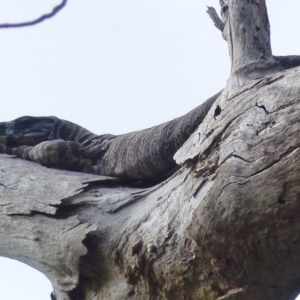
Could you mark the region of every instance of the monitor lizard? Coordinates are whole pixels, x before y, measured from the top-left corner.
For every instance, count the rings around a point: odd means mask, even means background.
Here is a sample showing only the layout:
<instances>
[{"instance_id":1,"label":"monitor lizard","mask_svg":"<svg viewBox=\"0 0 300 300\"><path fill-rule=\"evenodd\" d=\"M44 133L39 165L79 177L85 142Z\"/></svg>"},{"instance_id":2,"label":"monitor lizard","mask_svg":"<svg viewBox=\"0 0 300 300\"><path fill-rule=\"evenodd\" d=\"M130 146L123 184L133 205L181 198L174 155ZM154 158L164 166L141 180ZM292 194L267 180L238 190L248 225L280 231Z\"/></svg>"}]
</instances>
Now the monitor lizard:
<instances>
[{"instance_id":1,"label":"monitor lizard","mask_svg":"<svg viewBox=\"0 0 300 300\"><path fill-rule=\"evenodd\" d=\"M199 106L183 116L157 126L142 130L120 135L113 135L109 134L97 135L76 124L53 116L47 117L38 117L24 116L9 122L0 122L0 153L10 154L27 160L36 162L46 166L95 174L142 180L155 179L164 174L168 175L176 170L176 164L173 158L175 153L195 130L205 117L212 105L220 94L219 92Z\"/></svg>"}]
</instances>

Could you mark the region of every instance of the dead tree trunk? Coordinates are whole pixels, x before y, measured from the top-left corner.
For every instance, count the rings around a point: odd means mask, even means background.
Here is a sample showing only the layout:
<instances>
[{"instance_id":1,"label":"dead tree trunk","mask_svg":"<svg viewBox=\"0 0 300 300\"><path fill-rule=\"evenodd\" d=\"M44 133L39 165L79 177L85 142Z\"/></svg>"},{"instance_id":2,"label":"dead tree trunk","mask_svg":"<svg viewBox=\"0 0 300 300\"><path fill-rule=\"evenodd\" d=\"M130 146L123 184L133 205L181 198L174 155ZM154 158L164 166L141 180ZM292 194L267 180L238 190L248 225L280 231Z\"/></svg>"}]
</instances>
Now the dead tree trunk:
<instances>
[{"instance_id":1,"label":"dead tree trunk","mask_svg":"<svg viewBox=\"0 0 300 300\"><path fill-rule=\"evenodd\" d=\"M1 155L0 187L1 191L0 246L0 255L13 258L26 263L44 273L51 280L57 300L132 299L168 299L293 300L300 291L300 236L300 211L298 207L300 199L300 99L300 69L296 68L283 72L271 53L269 26L265 1L225 0L221 2L222 21L210 10L228 43L232 62L231 74L227 86L208 114L204 122L174 157L183 167L167 181L152 187L130 186L117 179L45 168L37 164Z\"/></svg>"}]
</instances>

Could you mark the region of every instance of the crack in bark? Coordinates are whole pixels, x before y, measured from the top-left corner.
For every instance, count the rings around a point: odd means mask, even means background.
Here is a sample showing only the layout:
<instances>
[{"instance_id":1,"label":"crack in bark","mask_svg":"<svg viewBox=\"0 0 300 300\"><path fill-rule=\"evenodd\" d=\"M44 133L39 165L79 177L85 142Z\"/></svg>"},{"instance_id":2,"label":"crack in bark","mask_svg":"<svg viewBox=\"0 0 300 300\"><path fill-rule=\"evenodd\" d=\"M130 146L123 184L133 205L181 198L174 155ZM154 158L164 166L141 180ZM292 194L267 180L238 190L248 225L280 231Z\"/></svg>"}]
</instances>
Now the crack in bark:
<instances>
[{"instance_id":1,"label":"crack in bark","mask_svg":"<svg viewBox=\"0 0 300 300\"><path fill-rule=\"evenodd\" d=\"M289 102L288 104L284 104L280 106L278 106L275 110L270 112L271 114L276 112L280 112L279 111L292 106L297 103L300 102L300 98L299 100L297 100L293 102Z\"/></svg>"},{"instance_id":2,"label":"crack in bark","mask_svg":"<svg viewBox=\"0 0 300 300\"><path fill-rule=\"evenodd\" d=\"M291 154L299 149L299 146L291 146L287 151L280 155L278 159L275 160L271 163L262 169L257 171L250 175L244 178L250 178L254 176L258 175L263 172L274 166L279 163L282 159Z\"/></svg>"},{"instance_id":3,"label":"crack in bark","mask_svg":"<svg viewBox=\"0 0 300 300\"><path fill-rule=\"evenodd\" d=\"M237 176L247 179L245 178L250 178L253 176L257 175L270 168L278 163L285 157L292 153L300 148L299 146L290 146L287 151L286 151L279 156L280 157L262 169L257 171L252 174L248 176ZM257 161L261 159L262 157L259 158L252 161L249 161L238 155L234 154L234 152L230 154L219 164L218 164L216 173L217 173L219 168L229 159L232 157L234 157L243 161L247 163L252 163Z\"/></svg>"},{"instance_id":4,"label":"crack in bark","mask_svg":"<svg viewBox=\"0 0 300 300\"><path fill-rule=\"evenodd\" d=\"M234 152L229 156L237 158L247 163L252 163L252 161L249 161L242 157L236 154L234 154Z\"/></svg>"},{"instance_id":5,"label":"crack in bark","mask_svg":"<svg viewBox=\"0 0 300 300\"><path fill-rule=\"evenodd\" d=\"M6 185L2 183L0 183L0 187L1 186L8 189L12 190L16 190L13 188L11 187L17 184L15 183L11 183L13 184Z\"/></svg>"},{"instance_id":6,"label":"crack in bark","mask_svg":"<svg viewBox=\"0 0 300 300\"><path fill-rule=\"evenodd\" d=\"M5 188L9 188L7 186L1 183L0 182L0 186L4 187Z\"/></svg>"},{"instance_id":7,"label":"crack in bark","mask_svg":"<svg viewBox=\"0 0 300 300\"><path fill-rule=\"evenodd\" d=\"M57 213L53 214L51 214L44 212L36 211L34 210L28 213L7 213L6 215L14 217L32 217L40 215L40 216L44 216L48 218L60 220L58 219L67 219L70 217L68 216L64 216L66 217L60 216L58 216Z\"/></svg>"},{"instance_id":8,"label":"crack in bark","mask_svg":"<svg viewBox=\"0 0 300 300\"><path fill-rule=\"evenodd\" d=\"M278 77L272 78L274 77L268 77L266 81L265 80L265 85L270 85L275 82L285 77L285 75L283 74Z\"/></svg>"},{"instance_id":9,"label":"crack in bark","mask_svg":"<svg viewBox=\"0 0 300 300\"><path fill-rule=\"evenodd\" d=\"M258 105L257 101L256 103L256 106L264 110L267 115L271 113L266 109L267 108L263 105Z\"/></svg>"},{"instance_id":10,"label":"crack in bark","mask_svg":"<svg viewBox=\"0 0 300 300\"><path fill-rule=\"evenodd\" d=\"M168 183L174 177L177 172L174 174L166 180L160 183L149 188L143 189L139 191L131 193L121 201L119 201L116 203L112 204L110 209L106 209L105 212L113 214L126 207L130 205L143 198L147 197L147 196L161 188Z\"/></svg>"},{"instance_id":11,"label":"crack in bark","mask_svg":"<svg viewBox=\"0 0 300 300\"><path fill-rule=\"evenodd\" d=\"M78 224L74 224L74 226L70 227L65 231L63 232L64 234L75 229L76 228L83 225L83 224L87 225L86 229L87 228L94 226L86 222L85 223L81 223L81 222L79 219L78 222L79 220ZM95 231L97 230L93 230L91 231Z\"/></svg>"},{"instance_id":12,"label":"crack in bark","mask_svg":"<svg viewBox=\"0 0 300 300\"><path fill-rule=\"evenodd\" d=\"M256 79L253 83L248 84L244 89L239 89L237 93L233 94L232 96L227 98L227 101L229 101L238 96L248 91L251 91L253 88L258 87L258 89L263 88L261 87L266 86L276 82L277 81L285 77L285 75L283 74L276 77L276 72L273 77L269 77L265 76L261 78Z\"/></svg>"},{"instance_id":13,"label":"crack in bark","mask_svg":"<svg viewBox=\"0 0 300 300\"><path fill-rule=\"evenodd\" d=\"M234 181L230 181L230 182L224 185L224 187L222 187L222 191L219 196L218 198L220 198L222 195L225 189L229 186L235 184L241 186L246 184L250 181L249 180L244 182L243 183ZM234 176L237 178L242 178L246 179L246 177L240 176Z\"/></svg>"}]
</instances>

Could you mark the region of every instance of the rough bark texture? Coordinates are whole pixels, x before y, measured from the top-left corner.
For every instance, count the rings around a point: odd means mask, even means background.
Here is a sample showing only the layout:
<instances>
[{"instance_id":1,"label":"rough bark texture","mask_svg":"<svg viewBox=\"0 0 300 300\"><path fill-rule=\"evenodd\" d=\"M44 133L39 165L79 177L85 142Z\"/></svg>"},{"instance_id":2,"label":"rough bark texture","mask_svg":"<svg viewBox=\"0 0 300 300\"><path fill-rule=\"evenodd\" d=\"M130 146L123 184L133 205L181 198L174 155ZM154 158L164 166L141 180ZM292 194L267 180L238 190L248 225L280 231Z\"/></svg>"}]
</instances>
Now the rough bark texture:
<instances>
[{"instance_id":1,"label":"rough bark texture","mask_svg":"<svg viewBox=\"0 0 300 300\"><path fill-rule=\"evenodd\" d=\"M232 73L227 86L208 114L204 122L177 153L175 158L183 167L169 179L156 186L129 185L113 178L49 169L33 163L1 155L0 182L0 255L20 260L40 270L52 281L57 300L78 299L164 299L293 300L300 291L300 239L299 235L300 165L300 68L279 72L271 57L265 1L221 1L226 30L231 33L230 43L233 66ZM253 27L262 25L255 40L268 39L261 44L260 51L266 54L262 59L249 36L253 37L252 18L256 20ZM247 51L236 50L244 40L248 40ZM249 23L244 28L241 10ZM242 28L244 36L236 34ZM240 66L244 71L237 74ZM228 10L223 10L226 3Z\"/></svg>"}]
</instances>

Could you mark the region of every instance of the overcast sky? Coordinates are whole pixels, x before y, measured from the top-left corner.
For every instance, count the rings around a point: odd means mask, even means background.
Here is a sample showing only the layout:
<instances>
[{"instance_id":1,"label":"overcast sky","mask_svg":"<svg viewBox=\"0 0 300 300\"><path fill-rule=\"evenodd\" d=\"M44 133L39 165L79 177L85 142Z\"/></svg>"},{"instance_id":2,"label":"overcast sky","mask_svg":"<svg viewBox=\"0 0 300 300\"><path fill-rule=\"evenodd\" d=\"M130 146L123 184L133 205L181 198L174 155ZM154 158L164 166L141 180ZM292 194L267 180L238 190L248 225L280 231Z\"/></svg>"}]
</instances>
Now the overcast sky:
<instances>
[{"instance_id":1,"label":"overcast sky","mask_svg":"<svg viewBox=\"0 0 300 300\"><path fill-rule=\"evenodd\" d=\"M33 27L5 30L0 30L0 82L1 100L0 121L7 121L23 115L53 115L75 122L99 134L109 133L118 134L153 126L184 114L224 87L230 71L227 45L206 14L206 5L215 6L219 11L218 0L183 0L111 0L107 1L91 0L87 1L71 0L65 8L52 19ZM12 265L8 259L0 259L0 299L11 300L50 300L49 295L52 289L46 279L36 271L16 262ZM294 22L299 20L300 0L270 1L267 2L271 25L273 53L277 55L300 54L299 25ZM34 19L49 11L61 1L58 0L0 0L0 23L26 21Z\"/></svg>"}]
</instances>

